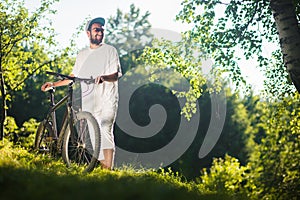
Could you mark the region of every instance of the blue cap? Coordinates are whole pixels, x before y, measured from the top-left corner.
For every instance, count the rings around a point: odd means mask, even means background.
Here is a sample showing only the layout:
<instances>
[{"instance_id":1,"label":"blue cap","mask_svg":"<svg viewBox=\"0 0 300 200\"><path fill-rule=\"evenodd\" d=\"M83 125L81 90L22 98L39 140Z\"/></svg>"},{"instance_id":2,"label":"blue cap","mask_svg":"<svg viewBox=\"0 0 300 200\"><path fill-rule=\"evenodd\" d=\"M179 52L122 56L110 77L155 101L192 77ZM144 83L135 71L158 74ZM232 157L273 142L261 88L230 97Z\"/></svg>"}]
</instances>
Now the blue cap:
<instances>
[{"instance_id":1,"label":"blue cap","mask_svg":"<svg viewBox=\"0 0 300 200\"><path fill-rule=\"evenodd\" d=\"M101 17L97 17L99 18L95 18L93 19L88 21L86 25L86 31L88 31L88 30L91 26L92 24L97 23L98 23L103 26L105 25L105 19Z\"/></svg>"}]
</instances>

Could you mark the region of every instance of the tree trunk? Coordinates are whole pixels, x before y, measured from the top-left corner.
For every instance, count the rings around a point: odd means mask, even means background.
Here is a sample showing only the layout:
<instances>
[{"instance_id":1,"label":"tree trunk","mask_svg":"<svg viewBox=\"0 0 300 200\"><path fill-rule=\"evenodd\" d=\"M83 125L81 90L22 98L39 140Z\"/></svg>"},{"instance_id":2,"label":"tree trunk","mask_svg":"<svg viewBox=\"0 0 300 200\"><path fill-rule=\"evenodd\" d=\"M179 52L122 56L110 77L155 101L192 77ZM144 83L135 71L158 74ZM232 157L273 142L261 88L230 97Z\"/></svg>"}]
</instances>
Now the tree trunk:
<instances>
[{"instance_id":1,"label":"tree trunk","mask_svg":"<svg viewBox=\"0 0 300 200\"><path fill-rule=\"evenodd\" d=\"M6 106L7 108L6 101L6 94L4 82L4 78L2 73L0 75L1 96L2 96L1 101L1 111L0 128L0 140L2 140L4 136L4 123L7 115L7 111ZM2 69L0 70L2 71Z\"/></svg>"},{"instance_id":2,"label":"tree trunk","mask_svg":"<svg viewBox=\"0 0 300 200\"><path fill-rule=\"evenodd\" d=\"M0 108L1 111L0 116L0 140L3 140L4 134L4 123L6 114L5 109L5 99L4 92L5 94L4 84L2 64L2 32L1 30L0 35L0 86L1 90L0 96L1 94L2 107L3 109Z\"/></svg>"},{"instance_id":3,"label":"tree trunk","mask_svg":"<svg viewBox=\"0 0 300 200\"><path fill-rule=\"evenodd\" d=\"M284 63L286 67L291 79L295 86L298 92L300 93L300 31L295 11L295 7L292 0L270 0L270 4L273 14L277 28L279 36L281 49L282 51Z\"/></svg>"}]
</instances>

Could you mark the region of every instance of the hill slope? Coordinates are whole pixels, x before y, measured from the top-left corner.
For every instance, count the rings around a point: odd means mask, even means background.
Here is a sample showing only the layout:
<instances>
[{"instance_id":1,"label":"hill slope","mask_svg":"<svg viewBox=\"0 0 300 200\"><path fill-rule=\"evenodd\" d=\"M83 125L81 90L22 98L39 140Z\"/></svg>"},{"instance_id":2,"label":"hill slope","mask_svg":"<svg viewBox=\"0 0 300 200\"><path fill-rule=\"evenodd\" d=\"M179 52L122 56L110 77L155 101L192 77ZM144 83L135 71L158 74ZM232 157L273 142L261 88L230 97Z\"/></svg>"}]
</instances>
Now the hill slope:
<instances>
[{"instance_id":1,"label":"hill slope","mask_svg":"<svg viewBox=\"0 0 300 200\"><path fill-rule=\"evenodd\" d=\"M160 172L152 171L136 171L130 168L118 169L111 171L96 168L91 174L82 174L82 169L76 166L67 169L60 159L55 159L45 156L35 154L21 148L12 147L11 143L2 142L0 146L0 199L72 199L98 199L102 198L115 199L141 199L145 200L156 199L170 199L174 200L179 199L231 199L223 194L204 194L199 191L196 183L192 182L183 181L181 177L170 171L161 170Z\"/></svg>"}]
</instances>

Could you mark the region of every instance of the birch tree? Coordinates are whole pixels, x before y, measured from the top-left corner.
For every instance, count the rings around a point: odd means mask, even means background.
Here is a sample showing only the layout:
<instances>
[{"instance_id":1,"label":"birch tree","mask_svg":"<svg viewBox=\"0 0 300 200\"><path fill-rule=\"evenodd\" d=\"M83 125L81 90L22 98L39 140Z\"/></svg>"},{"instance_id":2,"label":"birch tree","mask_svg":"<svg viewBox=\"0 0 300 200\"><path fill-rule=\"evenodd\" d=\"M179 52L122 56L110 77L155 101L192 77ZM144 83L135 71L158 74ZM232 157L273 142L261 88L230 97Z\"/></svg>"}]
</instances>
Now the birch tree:
<instances>
[{"instance_id":1,"label":"birch tree","mask_svg":"<svg viewBox=\"0 0 300 200\"><path fill-rule=\"evenodd\" d=\"M274 18L278 33L284 63L286 67L291 79L296 87L298 92L300 92L300 36L299 21L299 17L297 20L297 12L299 12L300 6L299 1L285 0L270 0L270 7L273 13Z\"/></svg>"}]
</instances>

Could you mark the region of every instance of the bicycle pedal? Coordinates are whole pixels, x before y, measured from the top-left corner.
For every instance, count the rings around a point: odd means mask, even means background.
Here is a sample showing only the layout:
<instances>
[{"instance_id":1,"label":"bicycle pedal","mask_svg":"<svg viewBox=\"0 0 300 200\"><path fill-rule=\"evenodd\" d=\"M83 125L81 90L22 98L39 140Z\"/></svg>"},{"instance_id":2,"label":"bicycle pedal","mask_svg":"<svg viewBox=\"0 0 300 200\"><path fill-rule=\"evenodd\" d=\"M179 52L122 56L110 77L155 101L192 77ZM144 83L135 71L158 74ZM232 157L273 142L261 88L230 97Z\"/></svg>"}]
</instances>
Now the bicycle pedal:
<instances>
[{"instance_id":1,"label":"bicycle pedal","mask_svg":"<svg viewBox=\"0 0 300 200\"><path fill-rule=\"evenodd\" d=\"M40 148L39 151L39 152L46 153L47 153L51 150L44 148Z\"/></svg>"}]
</instances>

